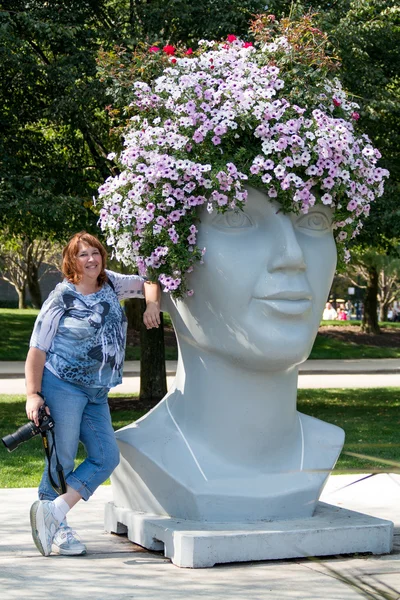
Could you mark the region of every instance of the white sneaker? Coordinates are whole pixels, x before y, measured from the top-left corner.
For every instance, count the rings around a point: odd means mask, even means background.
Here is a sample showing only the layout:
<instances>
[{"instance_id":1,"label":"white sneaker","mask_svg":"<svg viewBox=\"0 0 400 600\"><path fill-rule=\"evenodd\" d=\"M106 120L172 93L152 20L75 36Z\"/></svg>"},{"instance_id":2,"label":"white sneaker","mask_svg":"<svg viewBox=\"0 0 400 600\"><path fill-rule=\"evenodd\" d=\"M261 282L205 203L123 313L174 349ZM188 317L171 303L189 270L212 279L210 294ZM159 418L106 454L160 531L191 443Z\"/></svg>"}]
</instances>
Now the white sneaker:
<instances>
[{"instance_id":1,"label":"white sneaker","mask_svg":"<svg viewBox=\"0 0 400 600\"><path fill-rule=\"evenodd\" d=\"M53 551L61 555L69 555L69 556L86 554L86 546L81 542L77 536L75 531L72 530L72 528L65 524L62 524L57 530L53 539Z\"/></svg>"},{"instance_id":2,"label":"white sneaker","mask_svg":"<svg viewBox=\"0 0 400 600\"><path fill-rule=\"evenodd\" d=\"M36 546L43 556L49 556L51 552L53 538L60 524L53 514L52 509L52 502L47 500L39 500L34 502L30 510L30 518L33 540Z\"/></svg>"}]
</instances>

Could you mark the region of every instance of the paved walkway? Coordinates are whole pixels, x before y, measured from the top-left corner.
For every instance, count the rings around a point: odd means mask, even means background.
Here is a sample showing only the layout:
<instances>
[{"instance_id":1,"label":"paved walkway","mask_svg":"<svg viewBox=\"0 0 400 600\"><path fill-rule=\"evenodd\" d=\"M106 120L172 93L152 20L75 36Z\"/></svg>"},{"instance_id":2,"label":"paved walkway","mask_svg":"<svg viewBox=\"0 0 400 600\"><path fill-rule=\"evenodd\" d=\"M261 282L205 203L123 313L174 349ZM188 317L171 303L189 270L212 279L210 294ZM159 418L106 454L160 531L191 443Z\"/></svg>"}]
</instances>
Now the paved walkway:
<instances>
[{"instance_id":1,"label":"paved walkway","mask_svg":"<svg viewBox=\"0 0 400 600\"><path fill-rule=\"evenodd\" d=\"M381 474L352 485L343 487L362 476L347 475L330 477L321 499L326 502L395 521L395 548L391 554L382 556L361 555L349 557L328 557L315 562L305 559L218 565L210 569L179 569L160 553L149 552L129 542L126 537L107 534L103 529L103 505L112 499L111 486L101 486L88 503L82 503L70 512L69 523L78 530L88 549L88 555L79 557L52 556L45 558L38 553L31 539L29 523L29 506L36 498L36 489L0 489L0 597L9 600L41 600L54 597L59 600L189 600L200 598L215 600L359 600L363 597L353 588L340 581L338 576L327 569L334 569L343 576L357 578L364 584L378 581L396 590L390 598L400 598L400 476Z\"/></svg>"},{"instance_id":2,"label":"paved walkway","mask_svg":"<svg viewBox=\"0 0 400 600\"><path fill-rule=\"evenodd\" d=\"M363 359L361 360L309 360L300 366L299 388L344 388L348 387L359 388L400 387L400 359ZM15 361L0 361L0 377L1 393L8 394L24 394L25 389L24 374L24 363ZM129 394L139 393L140 381L140 363L136 361L126 361L124 367L124 375L122 384L113 389L114 393ZM174 378L176 369L176 361L166 361L167 383L169 388Z\"/></svg>"}]
</instances>

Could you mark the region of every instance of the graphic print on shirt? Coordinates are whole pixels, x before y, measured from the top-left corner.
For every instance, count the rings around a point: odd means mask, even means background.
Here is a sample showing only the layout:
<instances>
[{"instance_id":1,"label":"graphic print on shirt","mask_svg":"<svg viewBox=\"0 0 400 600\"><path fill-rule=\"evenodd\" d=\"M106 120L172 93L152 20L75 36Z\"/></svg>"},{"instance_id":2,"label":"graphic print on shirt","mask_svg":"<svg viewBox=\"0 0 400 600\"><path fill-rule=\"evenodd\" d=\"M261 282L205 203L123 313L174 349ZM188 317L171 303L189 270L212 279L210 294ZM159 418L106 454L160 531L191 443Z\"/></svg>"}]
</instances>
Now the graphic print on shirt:
<instances>
[{"instance_id":1,"label":"graphic print on shirt","mask_svg":"<svg viewBox=\"0 0 400 600\"><path fill-rule=\"evenodd\" d=\"M71 294L63 294L63 300L68 316L81 320L88 319L88 323L98 330L104 324L105 318L108 314L110 310L110 305L106 302L99 302L91 307L87 305L84 301Z\"/></svg>"},{"instance_id":2,"label":"graphic print on shirt","mask_svg":"<svg viewBox=\"0 0 400 600\"><path fill-rule=\"evenodd\" d=\"M143 278L135 275L122 275L109 271L105 272L113 284L113 289L107 282L97 293L86 295L79 293L73 284L65 280L57 285L45 302L36 320L29 346L38 348L46 353L46 368L61 379L85 386L104 387L111 388L121 383L127 326L127 320L123 309L120 304L121 299L143 297Z\"/></svg>"},{"instance_id":3,"label":"graphic print on shirt","mask_svg":"<svg viewBox=\"0 0 400 600\"><path fill-rule=\"evenodd\" d=\"M70 342L71 336L82 340L85 353L91 363L95 360L96 365L93 370L98 373L98 384L104 383L122 375L122 368L125 354L126 318L113 291L111 297L113 301L112 306L106 301L91 302L72 293L64 292L62 298L65 309L65 313L62 319L63 337ZM76 366L63 364L63 377L74 377ZM61 346L56 337L54 347L58 352ZM67 348L62 348L64 353Z\"/></svg>"},{"instance_id":4,"label":"graphic print on shirt","mask_svg":"<svg viewBox=\"0 0 400 600\"><path fill-rule=\"evenodd\" d=\"M122 328L119 328L119 332L116 328L114 343L109 343L105 342L94 347L88 352L88 356L101 363L101 368L107 363L109 364L112 370L119 371L123 364L125 352L124 345L124 332Z\"/></svg>"}]
</instances>

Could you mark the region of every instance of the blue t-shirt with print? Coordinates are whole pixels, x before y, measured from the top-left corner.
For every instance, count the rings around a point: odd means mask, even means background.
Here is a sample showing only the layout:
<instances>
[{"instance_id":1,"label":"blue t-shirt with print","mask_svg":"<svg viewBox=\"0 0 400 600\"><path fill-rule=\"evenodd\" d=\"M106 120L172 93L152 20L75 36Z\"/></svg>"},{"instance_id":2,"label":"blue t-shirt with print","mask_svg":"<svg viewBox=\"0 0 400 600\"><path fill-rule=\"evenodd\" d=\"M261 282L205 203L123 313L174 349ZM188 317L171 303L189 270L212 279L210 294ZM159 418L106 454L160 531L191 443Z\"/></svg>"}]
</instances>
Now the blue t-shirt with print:
<instances>
[{"instance_id":1,"label":"blue t-shirt with print","mask_svg":"<svg viewBox=\"0 0 400 600\"><path fill-rule=\"evenodd\" d=\"M89 387L113 387L121 383L126 340L127 321L119 300L130 297L143 298L144 278L136 275L123 275L109 271L105 271L114 288L106 282L97 293L84 295L77 291L74 285L66 280L57 285L44 304L36 320L30 343L31 347L38 348L46 353L46 368L63 380Z\"/></svg>"}]
</instances>

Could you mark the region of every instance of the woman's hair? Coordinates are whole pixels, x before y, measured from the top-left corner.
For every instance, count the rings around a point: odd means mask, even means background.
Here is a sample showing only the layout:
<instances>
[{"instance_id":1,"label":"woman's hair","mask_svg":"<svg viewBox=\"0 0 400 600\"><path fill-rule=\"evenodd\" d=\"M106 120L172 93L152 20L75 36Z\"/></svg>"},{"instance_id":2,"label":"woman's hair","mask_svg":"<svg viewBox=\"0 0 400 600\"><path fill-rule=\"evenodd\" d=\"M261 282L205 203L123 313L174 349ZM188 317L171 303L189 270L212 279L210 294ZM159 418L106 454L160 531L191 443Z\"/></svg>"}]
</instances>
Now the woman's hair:
<instances>
[{"instance_id":1,"label":"woman's hair","mask_svg":"<svg viewBox=\"0 0 400 600\"><path fill-rule=\"evenodd\" d=\"M78 244L81 242L87 245L98 249L102 258L102 269L97 279L99 286L103 285L108 279L105 270L107 257L107 253L104 247L98 239L85 231L81 231L73 236L63 250L62 272L68 281L74 284L78 284L82 278L82 274L78 267L76 258L80 249Z\"/></svg>"}]
</instances>

